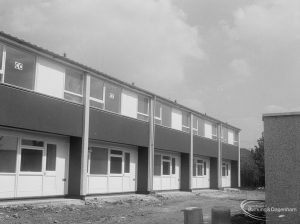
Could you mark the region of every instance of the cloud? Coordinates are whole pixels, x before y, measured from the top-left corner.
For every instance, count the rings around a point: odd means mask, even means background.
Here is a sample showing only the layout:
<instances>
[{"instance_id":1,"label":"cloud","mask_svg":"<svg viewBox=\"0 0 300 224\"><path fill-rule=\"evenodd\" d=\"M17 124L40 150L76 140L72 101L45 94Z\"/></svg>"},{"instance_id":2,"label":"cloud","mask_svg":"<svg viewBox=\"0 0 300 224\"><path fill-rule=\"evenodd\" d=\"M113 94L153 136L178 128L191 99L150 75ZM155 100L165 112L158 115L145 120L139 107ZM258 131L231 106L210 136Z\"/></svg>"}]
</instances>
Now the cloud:
<instances>
[{"instance_id":1,"label":"cloud","mask_svg":"<svg viewBox=\"0 0 300 224\"><path fill-rule=\"evenodd\" d=\"M134 82L139 86L156 91L162 92L174 85L183 81L186 75L184 71L186 61L190 58L202 61L204 54L201 45L201 38L196 28L187 24L184 12L172 4L172 0L129 0L125 1L119 0L99 0L95 1L89 0L74 0L69 4L62 0L44 1L37 0L21 1L15 2L0 0L0 21L6 21L0 24L0 29L60 53L66 52L69 57L128 82Z\"/></svg>"},{"instance_id":2,"label":"cloud","mask_svg":"<svg viewBox=\"0 0 300 224\"><path fill-rule=\"evenodd\" d=\"M241 7L234 12L234 20L232 29L229 29L231 36L236 39L274 47L289 44L300 41L300 2L297 0L255 0L252 4Z\"/></svg>"},{"instance_id":3,"label":"cloud","mask_svg":"<svg viewBox=\"0 0 300 224\"><path fill-rule=\"evenodd\" d=\"M236 59L232 60L229 66L231 71L233 72L233 74L239 77L247 77L251 76L251 70L249 64L243 59Z\"/></svg>"}]
</instances>

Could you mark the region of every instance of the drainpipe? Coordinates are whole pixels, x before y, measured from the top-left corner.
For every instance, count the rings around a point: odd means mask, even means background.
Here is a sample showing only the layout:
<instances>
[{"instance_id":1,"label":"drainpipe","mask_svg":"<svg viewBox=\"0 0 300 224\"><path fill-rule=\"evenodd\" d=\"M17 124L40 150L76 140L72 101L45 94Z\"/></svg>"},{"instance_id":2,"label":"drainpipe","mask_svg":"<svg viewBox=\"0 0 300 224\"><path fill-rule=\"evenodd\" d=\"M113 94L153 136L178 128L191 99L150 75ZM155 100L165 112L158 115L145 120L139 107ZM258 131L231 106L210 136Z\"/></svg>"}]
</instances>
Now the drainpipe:
<instances>
[{"instance_id":1,"label":"drainpipe","mask_svg":"<svg viewBox=\"0 0 300 224\"><path fill-rule=\"evenodd\" d=\"M240 130L238 133L238 186L240 189L241 185L241 157L240 142Z\"/></svg>"},{"instance_id":2,"label":"drainpipe","mask_svg":"<svg viewBox=\"0 0 300 224\"><path fill-rule=\"evenodd\" d=\"M148 159L148 180L147 191L149 192L153 191L153 184L154 166L154 133L155 129L154 114L156 101L156 97L150 99L149 124L149 140Z\"/></svg>"},{"instance_id":3,"label":"drainpipe","mask_svg":"<svg viewBox=\"0 0 300 224\"><path fill-rule=\"evenodd\" d=\"M193 147L193 115L191 112L190 117L190 146L189 167L189 189L187 190L192 190L193 171L193 156L194 152Z\"/></svg>"},{"instance_id":4,"label":"drainpipe","mask_svg":"<svg viewBox=\"0 0 300 224\"><path fill-rule=\"evenodd\" d=\"M90 92L90 75L86 73L85 78L85 82L84 103L84 107L83 128L82 146L81 157L81 168L80 189L80 196L84 197L87 193L87 170L88 154L89 134L89 122L90 102L89 98Z\"/></svg>"},{"instance_id":5,"label":"drainpipe","mask_svg":"<svg viewBox=\"0 0 300 224\"><path fill-rule=\"evenodd\" d=\"M218 124L218 157L217 170L218 182L217 180L218 184L218 189L222 188L222 140L221 136L222 130L222 124Z\"/></svg>"}]
</instances>

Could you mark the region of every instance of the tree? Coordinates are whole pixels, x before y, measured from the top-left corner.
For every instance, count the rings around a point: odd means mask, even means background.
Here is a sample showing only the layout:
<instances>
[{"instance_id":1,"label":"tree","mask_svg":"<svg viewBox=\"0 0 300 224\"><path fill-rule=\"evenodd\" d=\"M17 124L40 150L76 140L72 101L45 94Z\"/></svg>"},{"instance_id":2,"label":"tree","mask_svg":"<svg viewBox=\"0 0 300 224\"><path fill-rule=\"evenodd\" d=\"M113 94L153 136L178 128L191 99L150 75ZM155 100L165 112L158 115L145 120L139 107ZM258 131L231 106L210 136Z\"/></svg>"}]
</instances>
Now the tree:
<instances>
[{"instance_id":1,"label":"tree","mask_svg":"<svg viewBox=\"0 0 300 224\"><path fill-rule=\"evenodd\" d=\"M257 144L259 144L253 149L251 151L252 156L258 169L259 181L259 186L265 186L265 172L264 155L264 137L262 134L262 137L257 140Z\"/></svg>"}]
</instances>

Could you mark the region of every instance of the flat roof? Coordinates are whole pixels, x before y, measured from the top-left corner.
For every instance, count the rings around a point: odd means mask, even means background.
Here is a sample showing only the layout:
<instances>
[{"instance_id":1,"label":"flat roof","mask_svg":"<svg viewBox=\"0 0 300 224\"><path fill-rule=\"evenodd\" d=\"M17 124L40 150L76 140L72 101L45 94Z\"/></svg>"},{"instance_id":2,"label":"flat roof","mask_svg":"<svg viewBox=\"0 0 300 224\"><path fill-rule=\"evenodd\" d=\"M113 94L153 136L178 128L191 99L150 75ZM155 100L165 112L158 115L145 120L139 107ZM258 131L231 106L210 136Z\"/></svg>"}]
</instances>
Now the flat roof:
<instances>
[{"instance_id":1,"label":"flat roof","mask_svg":"<svg viewBox=\"0 0 300 224\"><path fill-rule=\"evenodd\" d=\"M262 115L263 119L266 117L277 117L292 116L300 116L300 111L296 111L294 112L288 112L272 113L266 113Z\"/></svg>"},{"instance_id":2,"label":"flat roof","mask_svg":"<svg viewBox=\"0 0 300 224\"><path fill-rule=\"evenodd\" d=\"M12 41L16 44L19 44L23 46L28 47L33 50L37 51L50 57L55 60L58 60L72 65L80 68L85 71L92 73L92 74L101 76L111 81L119 83L119 84L151 96L156 97L173 105L177 107L181 108L194 114L199 116L206 117L207 119L212 121L234 129L240 131L241 129L222 121L215 118L209 116L204 113L199 112L193 109L187 107L171 100L158 95L153 93L149 91L128 83L106 74L88 66L82 64L66 57L53 52L49 50L36 45L24 40L11 35L6 33L2 31L0 31L0 37L5 38L0 40L5 41L10 41L7 43L14 44L9 42Z\"/></svg>"}]
</instances>

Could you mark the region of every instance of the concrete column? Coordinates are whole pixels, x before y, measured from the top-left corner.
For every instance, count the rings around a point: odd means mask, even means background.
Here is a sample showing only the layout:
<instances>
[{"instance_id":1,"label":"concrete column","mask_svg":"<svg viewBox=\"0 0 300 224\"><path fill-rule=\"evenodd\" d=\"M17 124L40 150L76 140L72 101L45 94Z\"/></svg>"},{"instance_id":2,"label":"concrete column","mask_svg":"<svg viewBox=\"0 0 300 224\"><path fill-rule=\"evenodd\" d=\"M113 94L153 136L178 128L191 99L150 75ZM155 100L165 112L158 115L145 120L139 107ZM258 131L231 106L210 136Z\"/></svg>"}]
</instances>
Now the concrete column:
<instances>
[{"instance_id":1,"label":"concrete column","mask_svg":"<svg viewBox=\"0 0 300 224\"><path fill-rule=\"evenodd\" d=\"M241 158L240 143L240 131L238 131L238 187L241 187L241 171L240 173L241 169Z\"/></svg>"},{"instance_id":2,"label":"concrete column","mask_svg":"<svg viewBox=\"0 0 300 224\"><path fill-rule=\"evenodd\" d=\"M222 188L222 140L221 136L222 130L222 124L218 124L218 159L217 168L218 182L217 180L218 184L218 188Z\"/></svg>"},{"instance_id":3,"label":"concrete column","mask_svg":"<svg viewBox=\"0 0 300 224\"><path fill-rule=\"evenodd\" d=\"M189 157L189 190L193 189L192 188L193 172L193 156L194 152L193 147L193 115L191 112L190 117L190 148L189 152L190 150Z\"/></svg>"},{"instance_id":4,"label":"concrete column","mask_svg":"<svg viewBox=\"0 0 300 224\"><path fill-rule=\"evenodd\" d=\"M154 142L155 134L154 136L155 126L154 118L155 110L155 106L156 100L155 98L151 98L150 100L149 120L149 139L148 158L148 184L147 189L150 193L153 189L153 183L154 165Z\"/></svg>"},{"instance_id":5,"label":"concrete column","mask_svg":"<svg viewBox=\"0 0 300 224\"><path fill-rule=\"evenodd\" d=\"M80 190L80 195L84 197L87 193L87 166L88 154L89 134L89 122L90 102L89 98L90 92L90 75L86 73L85 78L84 99L84 106L83 127L82 147L81 154L81 161Z\"/></svg>"}]
</instances>

